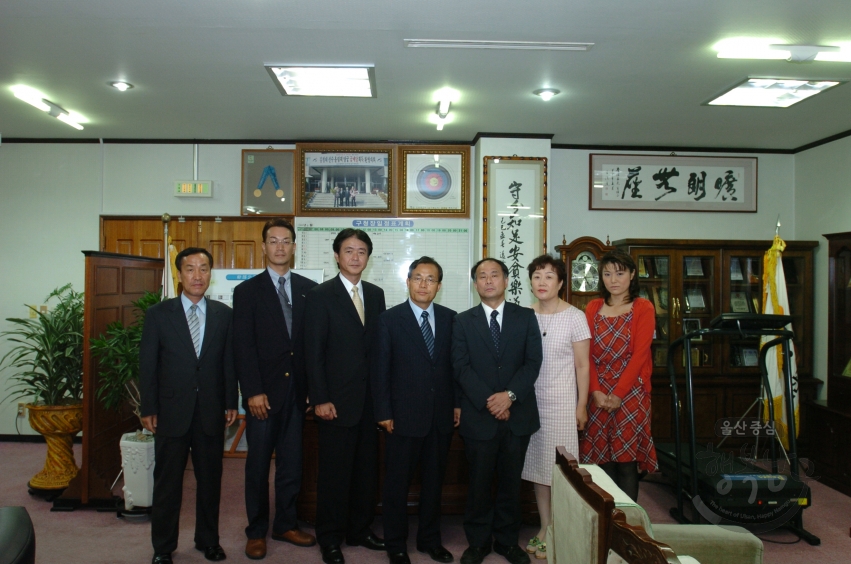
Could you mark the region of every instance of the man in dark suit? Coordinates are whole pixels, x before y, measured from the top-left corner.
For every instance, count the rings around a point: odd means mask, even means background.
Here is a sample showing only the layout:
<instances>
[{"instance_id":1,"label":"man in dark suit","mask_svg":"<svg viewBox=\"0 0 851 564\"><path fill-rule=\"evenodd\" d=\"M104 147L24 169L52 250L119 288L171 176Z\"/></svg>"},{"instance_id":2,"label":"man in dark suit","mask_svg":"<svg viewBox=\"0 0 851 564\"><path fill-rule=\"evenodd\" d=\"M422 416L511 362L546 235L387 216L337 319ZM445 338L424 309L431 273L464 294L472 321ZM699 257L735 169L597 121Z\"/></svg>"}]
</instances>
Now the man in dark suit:
<instances>
[{"instance_id":1,"label":"man in dark suit","mask_svg":"<svg viewBox=\"0 0 851 564\"><path fill-rule=\"evenodd\" d=\"M340 547L344 538L348 545L384 550L384 542L371 531L377 487L378 438L370 387L370 357L380 314L386 309L383 289L360 279L372 252L372 241L363 230L347 228L339 232L332 245L340 274L308 291L305 315L305 347L309 396L318 426L318 458L316 533L324 563L341 564L345 561Z\"/></svg>"},{"instance_id":2,"label":"man in dark suit","mask_svg":"<svg viewBox=\"0 0 851 564\"><path fill-rule=\"evenodd\" d=\"M234 356L246 414L246 435L248 446L245 468L245 495L248 524L245 531L247 538L245 553L250 559L263 559L266 554L266 537L269 527L269 472L273 452L277 453L275 464L275 513L271 538L305 547L315 545L315 537L298 529L296 510L296 499L301 488L302 468L302 434L306 404L307 386L304 362L304 321L305 295L316 283L289 270L295 250L296 233L291 223L283 219L274 219L265 224L262 235L267 267L263 272L236 286L233 300Z\"/></svg>"},{"instance_id":3,"label":"man in dark suit","mask_svg":"<svg viewBox=\"0 0 851 564\"><path fill-rule=\"evenodd\" d=\"M521 523L519 496L522 470L530 437L540 427L534 387L542 362L542 339L533 310L504 301L509 274L506 265L497 259L485 258L474 266L470 273L482 303L456 316L453 331L452 359L456 379L462 390L460 403L462 412L460 433L464 439L470 475L464 527L469 546L462 555L461 564L479 564L491 550L493 540L493 550L513 564L529 563L529 555L517 545ZM496 499L491 499L494 473L498 475Z\"/></svg>"},{"instance_id":4,"label":"man in dark suit","mask_svg":"<svg viewBox=\"0 0 851 564\"><path fill-rule=\"evenodd\" d=\"M227 558L219 543L218 528L225 424L232 425L237 415L238 392L232 353L232 310L225 305L205 298L211 275L212 257L204 248L186 248L177 255L175 262L183 288L181 296L153 306L147 310L140 346L140 378L142 423L145 428L155 434L155 457L153 503L151 517L151 530L155 564L171 564L171 553L177 548L183 479L190 450L197 484L195 546L208 560L217 561Z\"/></svg>"},{"instance_id":5,"label":"man in dark suit","mask_svg":"<svg viewBox=\"0 0 851 564\"><path fill-rule=\"evenodd\" d=\"M460 409L455 409L456 391L451 362L451 340L452 322L456 312L433 302L440 288L443 275L442 267L431 257L424 256L410 264L407 281L409 299L383 313L379 319L372 385L376 421L386 431L385 444L386 471L384 480L383 511L385 542L391 564L410 564L407 548L408 527L407 498L413 472L420 464L422 481L419 503L419 526L417 534L417 551L426 552L437 562L453 562L453 555L442 545L440 529L441 492L453 430L460 417Z\"/></svg>"}]
</instances>

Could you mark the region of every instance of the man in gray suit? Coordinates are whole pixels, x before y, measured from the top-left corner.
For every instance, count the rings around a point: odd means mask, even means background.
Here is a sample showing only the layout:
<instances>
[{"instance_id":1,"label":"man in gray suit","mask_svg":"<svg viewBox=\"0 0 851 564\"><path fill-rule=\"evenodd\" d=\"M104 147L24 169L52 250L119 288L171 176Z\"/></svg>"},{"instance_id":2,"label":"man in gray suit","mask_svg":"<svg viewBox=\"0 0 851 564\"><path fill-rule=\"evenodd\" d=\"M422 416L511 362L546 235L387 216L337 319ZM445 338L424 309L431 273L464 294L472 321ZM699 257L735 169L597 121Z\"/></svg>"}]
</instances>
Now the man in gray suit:
<instances>
[{"instance_id":1,"label":"man in gray suit","mask_svg":"<svg viewBox=\"0 0 851 564\"><path fill-rule=\"evenodd\" d=\"M226 556L219 542L218 527L225 425L231 425L236 420L238 393L232 353L231 309L223 304L204 298L211 278L212 256L204 248L187 248L177 255L175 262L183 288L182 296L159 303L147 310L140 347L141 414L144 427L155 435L155 458L153 503L151 517L151 532L154 551L153 564L172 564L171 553L177 548L183 479L190 450L197 484L195 546L210 561L224 560Z\"/></svg>"}]
</instances>

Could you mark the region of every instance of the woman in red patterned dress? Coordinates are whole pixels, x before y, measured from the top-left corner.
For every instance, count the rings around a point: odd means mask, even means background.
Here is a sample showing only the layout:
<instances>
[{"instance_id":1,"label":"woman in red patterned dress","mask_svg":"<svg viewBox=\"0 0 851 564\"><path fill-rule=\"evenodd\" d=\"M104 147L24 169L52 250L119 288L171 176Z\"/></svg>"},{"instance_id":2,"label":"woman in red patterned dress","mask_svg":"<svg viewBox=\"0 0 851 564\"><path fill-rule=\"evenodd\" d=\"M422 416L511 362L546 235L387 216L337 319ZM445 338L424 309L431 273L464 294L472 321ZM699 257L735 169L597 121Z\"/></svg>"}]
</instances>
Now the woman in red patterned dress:
<instances>
[{"instance_id":1,"label":"woman in red patterned dress","mask_svg":"<svg viewBox=\"0 0 851 564\"><path fill-rule=\"evenodd\" d=\"M602 298L591 301L586 308L586 315L591 333L591 355L589 392L591 397L588 408L589 416L584 439L580 441L580 456L583 463L598 464L628 496L637 501L639 472L651 472L657 469L656 454L651 435L650 399L652 366L651 345L655 328L655 307L648 300L638 297L639 287L635 263L630 255L621 251L612 251L601 258L599 266L600 270Z\"/></svg>"}]
</instances>

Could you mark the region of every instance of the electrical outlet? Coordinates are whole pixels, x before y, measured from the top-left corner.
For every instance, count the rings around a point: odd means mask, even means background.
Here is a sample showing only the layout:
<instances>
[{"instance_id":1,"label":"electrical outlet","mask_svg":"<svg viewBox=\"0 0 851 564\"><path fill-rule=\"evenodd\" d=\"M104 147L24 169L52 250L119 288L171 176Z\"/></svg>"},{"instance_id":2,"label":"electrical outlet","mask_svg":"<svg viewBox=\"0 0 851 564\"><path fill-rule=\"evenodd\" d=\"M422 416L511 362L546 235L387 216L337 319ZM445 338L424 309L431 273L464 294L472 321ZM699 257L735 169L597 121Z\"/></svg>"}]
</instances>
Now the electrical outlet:
<instances>
[{"instance_id":1,"label":"electrical outlet","mask_svg":"<svg viewBox=\"0 0 851 564\"><path fill-rule=\"evenodd\" d=\"M46 305L40 305L39 307L39 311L43 314L47 314L48 312L48 306Z\"/></svg>"},{"instance_id":2,"label":"electrical outlet","mask_svg":"<svg viewBox=\"0 0 851 564\"><path fill-rule=\"evenodd\" d=\"M37 312L35 306L27 305L27 307L29 318L34 319L38 317Z\"/></svg>"},{"instance_id":3,"label":"electrical outlet","mask_svg":"<svg viewBox=\"0 0 851 564\"><path fill-rule=\"evenodd\" d=\"M26 404L24 403L18 403L17 410L17 416L20 417L24 417L25 415L26 408Z\"/></svg>"}]
</instances>

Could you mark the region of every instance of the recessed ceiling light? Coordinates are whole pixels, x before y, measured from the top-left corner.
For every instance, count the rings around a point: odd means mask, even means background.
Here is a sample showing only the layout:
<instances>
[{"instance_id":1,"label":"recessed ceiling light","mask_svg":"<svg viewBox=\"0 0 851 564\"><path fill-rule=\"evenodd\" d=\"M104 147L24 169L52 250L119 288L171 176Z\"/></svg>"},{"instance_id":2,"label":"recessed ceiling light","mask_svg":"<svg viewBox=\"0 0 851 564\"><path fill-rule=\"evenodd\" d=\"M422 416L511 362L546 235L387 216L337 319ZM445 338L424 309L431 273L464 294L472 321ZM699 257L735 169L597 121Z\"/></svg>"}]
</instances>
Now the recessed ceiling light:
<instances>
[{"instance_id":1,"label":"recessed ceiling light","mask_svg":"<svg viewBox=\"0 0 851 564\"><path fill-rule=\"evenodd\" d=\"M374 66L299 66L265 65L266 68L282 95L297 96L367 97L376 97L374 70Z\"/></svg>"},{"instance_id":2,"label":"recessed ceiling light","mask_svg":"<svg viewBox=\"0 0 851 564\"><path fill-rule=\"evenodd\" d=\"M564 42L536 42L514 41L470 40L411 39L404 39L405 47L418 48L449 48L482 49L527 50L555 50L588 51L595 43Z\"/></svg>"},{"instance_id":3,"label":"recessed ceiling light","mask_svg":"<svg viewBox=\"0 0 851 564\"><path fill-rule=\"evenodd\" d=\"M749 78L711 101L706 103L709 105L744 106L753 107L787 107L848 81L805 80L770 78Z\"/></svg>"},{"instance_id":4,"label":"recessed ceiling light","mask_svg":"<svg viewBox=\"0 0 851 564\"><path fill-rule=\"evenodd\" d=\"M538 96L545 101L548 101L556 95L560 93L560 90L553 88L544 88L533 91L533 95L534 94Z\"/></svg>"},{"instance_id":5,"label":"recessed ceiling light","mask_svg":"<svg viewBox=\"0 0 851 564\"><path fill-rule=\"evenodd\" d=\"M109 85L113 87L122 92L126 91L135 87L131 84L126 82L120 81L110 82Z\"/></svg>"},{"instance_id":6,"label":"recessed ceiling light","mask_svg":"<svg viewBox=\"0 0 851 564\"><path fill-rule=\"evenodd\" d=\"M730 38L720 41L713 46L718 58L751 59L784 60L801 63L815 61L851 62L851 44L847 43L832 45L787 44L778 39L740 38Z\"/></svg>"}]
</instances>

